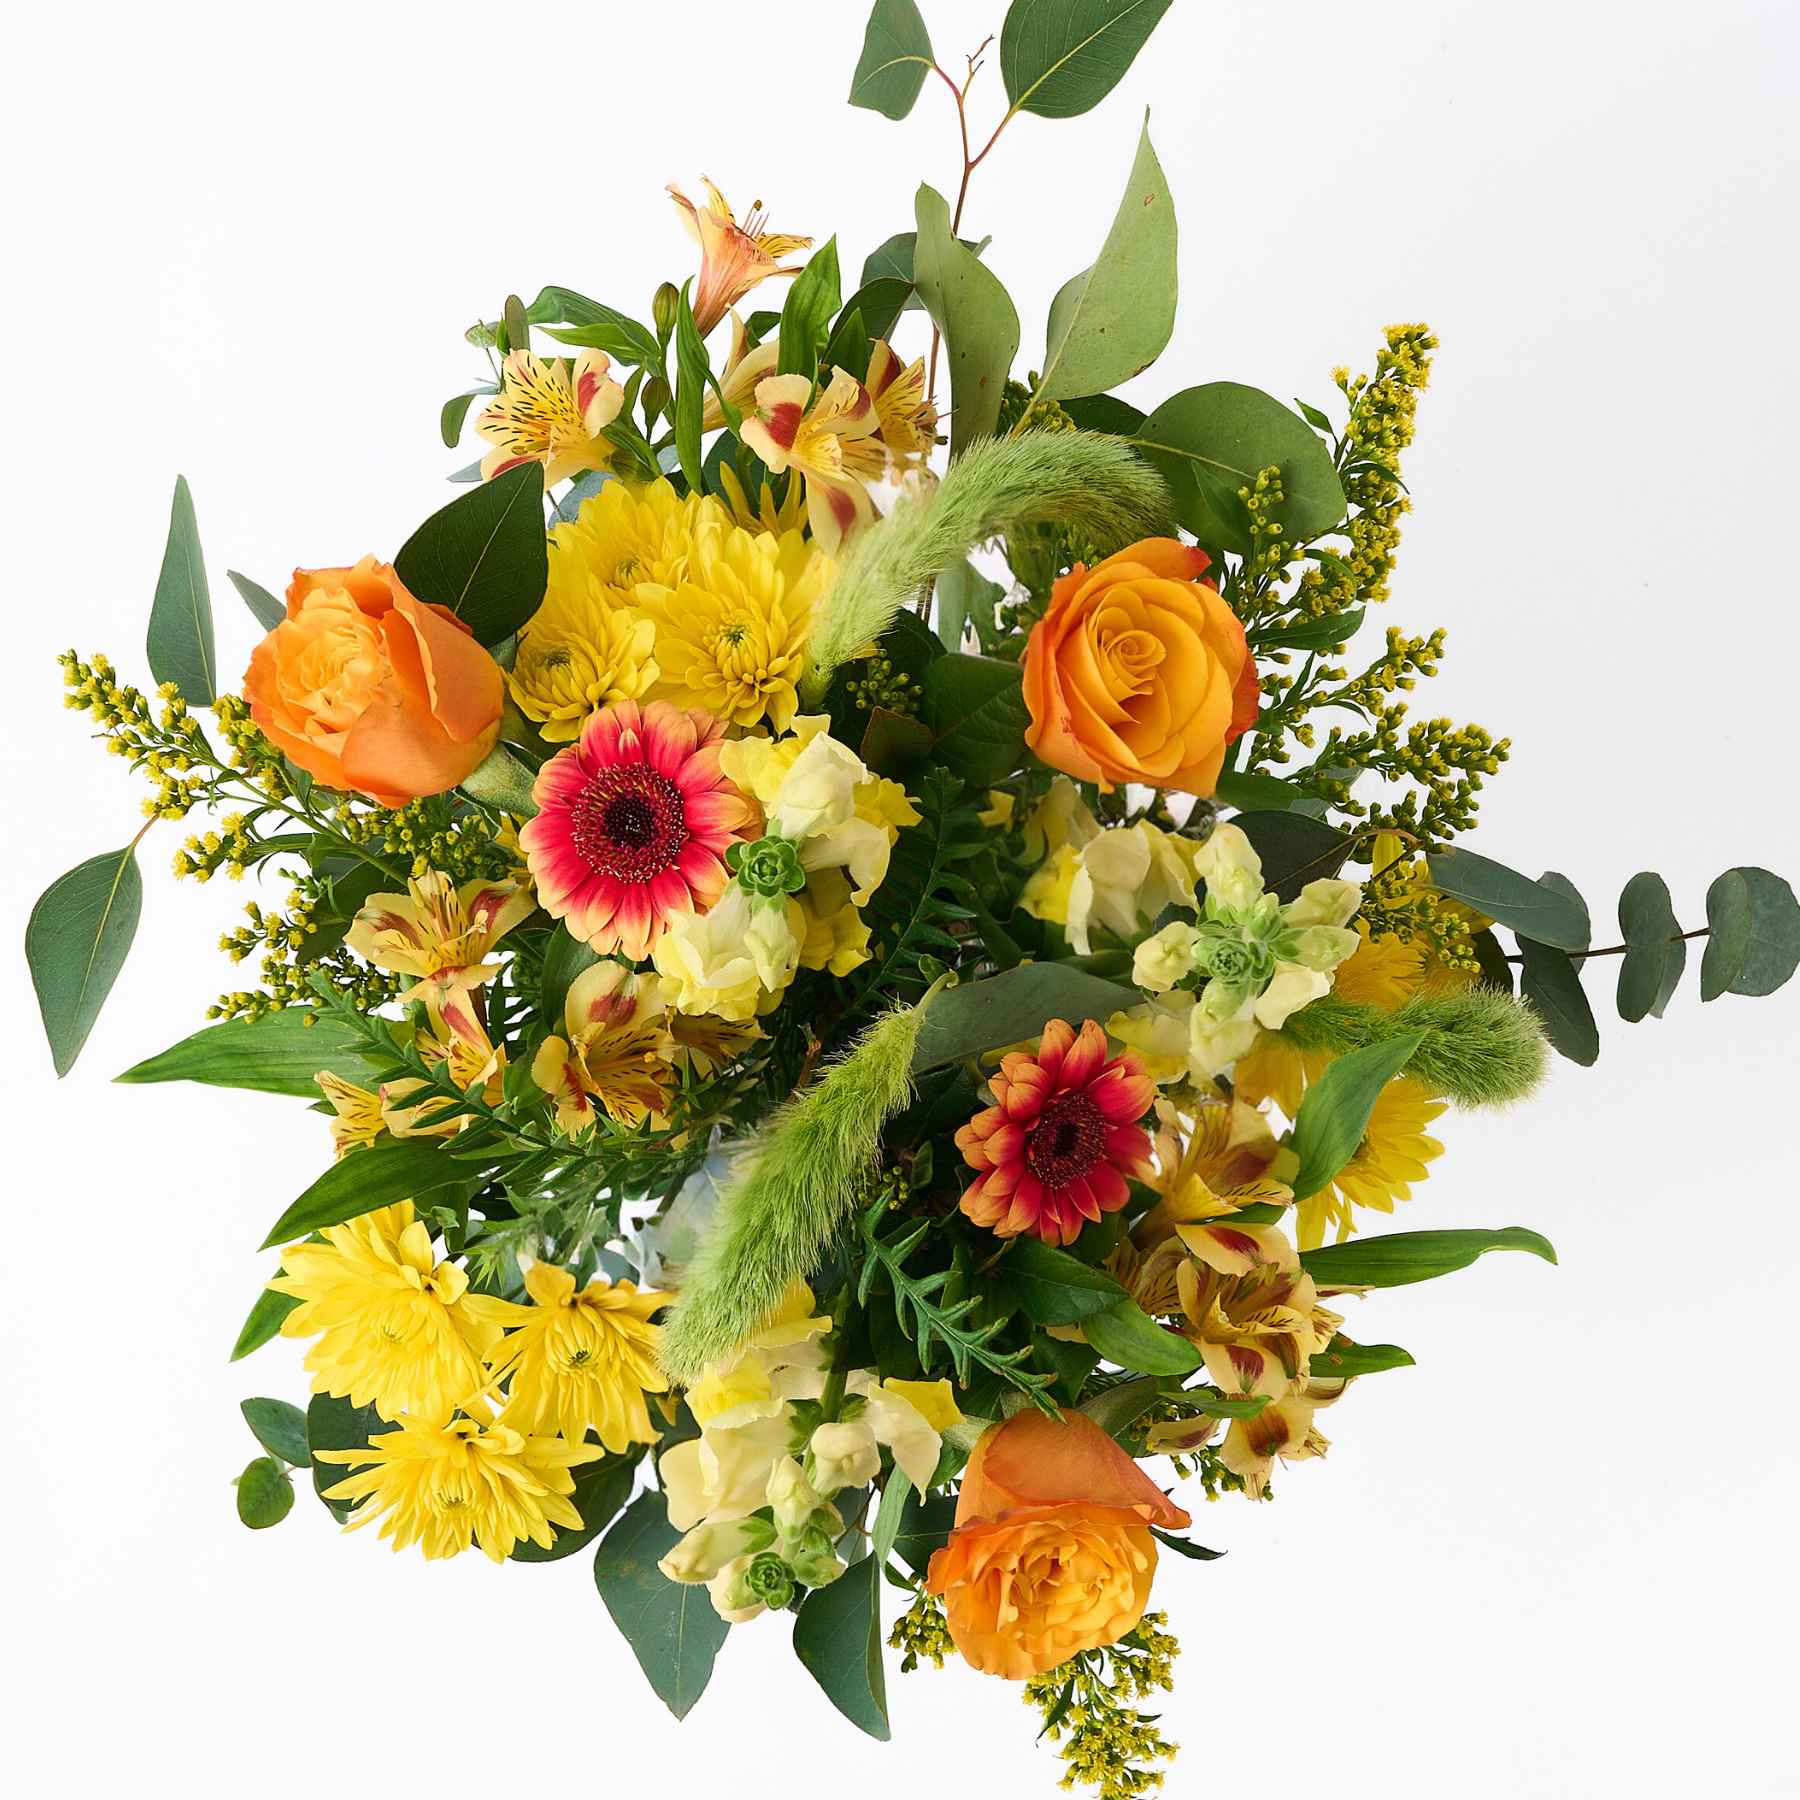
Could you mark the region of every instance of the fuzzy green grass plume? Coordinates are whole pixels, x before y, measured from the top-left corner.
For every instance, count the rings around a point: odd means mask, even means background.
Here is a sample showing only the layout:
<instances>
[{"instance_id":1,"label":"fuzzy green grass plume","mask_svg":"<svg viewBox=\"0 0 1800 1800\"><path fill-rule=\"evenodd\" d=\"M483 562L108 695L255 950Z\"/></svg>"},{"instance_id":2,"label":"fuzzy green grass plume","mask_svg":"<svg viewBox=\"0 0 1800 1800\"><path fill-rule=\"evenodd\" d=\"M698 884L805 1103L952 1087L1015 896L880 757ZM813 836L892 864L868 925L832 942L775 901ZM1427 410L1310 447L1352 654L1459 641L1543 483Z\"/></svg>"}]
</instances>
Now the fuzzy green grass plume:
<instances>
[{"instance_id":1,"label":"fuzzy green grass plume","mask_svg":"<svg viewBox=\"0 0 1800 1800\"><path fill-rule=\"evenodd\" d=\"M979 443L954 462L932 493L897 503L890 516L855 538L810 635L802 694L809 707L819 705L834 670L881 634L900 607L915 599L945 567L976 545L1029 523L1050 520L1072 525L1097 546L1115 547L1173 530L1169 496L1159 477L1124 442L1090 432L1034 432Z\"/></svg>"},{"instance_id":2,"label":"fuzzy green grass plume","mask_svg":"<svg viewBox=\"0 0 1800 1800\"><path fill-rule=\"evenodd\" d=\"M1423 1031L1423 1042L1402 1071L1462 1106L1503 1105L1524 1098L1541 1080L1548 1065L1549 1045L1532 1007L1497 988L1477 985L1464 990L1416 996L1391 1011L1326 996L1289 1017L1280 1034L1300 1049L1340 1054L1395 1037Z\"/></svg>"},{"instance_id":3,"label":"fuzzy green grass plume","mask_svg":"<svg viewBox=\"0 0 1800 1800\"><path fill-rule=\"evenodd\" d=\"M867 1029L848 1053L786 1104L748 1147L682 1283L680 1300L662 1337L661 1355L666 1370L677 1382L690 1383L709 1365L733 1354L774 1312L792 1283L816 1269L877 1154L882 1127L911 1097L910 1063L923 1014L923 1005L890 1012Z\"/></svg>"}]
</instances>

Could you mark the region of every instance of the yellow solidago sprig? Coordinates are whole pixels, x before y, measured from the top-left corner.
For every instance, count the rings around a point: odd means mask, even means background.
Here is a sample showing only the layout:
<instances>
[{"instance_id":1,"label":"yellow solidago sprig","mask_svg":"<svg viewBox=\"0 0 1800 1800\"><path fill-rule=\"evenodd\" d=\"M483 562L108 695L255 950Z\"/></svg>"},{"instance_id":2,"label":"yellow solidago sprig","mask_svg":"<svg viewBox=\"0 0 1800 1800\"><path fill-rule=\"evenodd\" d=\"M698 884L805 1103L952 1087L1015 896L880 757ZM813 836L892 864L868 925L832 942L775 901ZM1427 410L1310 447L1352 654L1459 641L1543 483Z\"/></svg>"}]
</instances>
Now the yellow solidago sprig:
<instances>
[{"instance_id":1,"label":"yellow solidago sprig","mask_svg":"<svg viewBox=\"0 0 1800 1800\"><path fill-rule=\"evenodd\" d=\"M1069 1662L1024 1682L1024 1699L1044 1714L1044 1734L1058 1745L1058 1754L1068 1767L1061 1786L1092 1786L1099 1800L1130 1800L1163 1785L1164 1772L1150 1765L1172 1759L1178 1747L1161 1736L1153 1716L1138 1711L1136 1703L1173 1687L1173 1663L1180 1646L1165 1629L1166 1614L1146 1613L1133 1630L1106 1648L1080 1653Z\"/></svg>"}]
</instances>

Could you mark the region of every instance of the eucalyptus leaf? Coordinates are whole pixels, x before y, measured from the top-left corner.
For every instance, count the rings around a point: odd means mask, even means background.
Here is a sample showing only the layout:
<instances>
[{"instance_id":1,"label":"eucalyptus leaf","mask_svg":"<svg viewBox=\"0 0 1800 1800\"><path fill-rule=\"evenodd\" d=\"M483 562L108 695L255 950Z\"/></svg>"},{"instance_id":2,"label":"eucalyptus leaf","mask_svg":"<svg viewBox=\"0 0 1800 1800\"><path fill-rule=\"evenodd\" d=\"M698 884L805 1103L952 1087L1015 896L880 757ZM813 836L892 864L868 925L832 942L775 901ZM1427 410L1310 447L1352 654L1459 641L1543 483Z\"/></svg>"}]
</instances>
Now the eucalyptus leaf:
<instances>
[{"instance_id":1,"label":"eucalyptus leaf","mask_svg":"<svg viewBox=\"0 0 1800 1800\"><path fill-rule=\"evenodd\" d=\"M319 1099L318 1072L329 1071L368 1088L398 1066L380 1059L379 1052L356 1027L323 1013L309 1024L305 1006L279 1008L254 1017L240 1017L207 1026L115 1077L120 1083L143 1084L185 1080L207 1085Z\"/></svg>"},{"instance_id":2,"label":"eucalyptus leaf","mask_svg":"<svg viewBox=\"0 0 1800 1800\"><path fill-rule=\"evenodd\" d=\"M326 1498L326 1490L349 1478L361 1465L321 1461L318 1453L324 1450L349 1450L367 1447L374 1436L395 1429L383 1419L372 1405L357 1407L344 1398L315 1393L306 1409L306 1427L314 1488L319 1498L341 1523L347 1520L355 1504L367 1504Z\"/></svg>"},{"instance_id":3,"label":"eucalyptus leaf","mask_svg":"<svg viewBox=\"0 0 1800 1800\"><path fill-rule=\"evenodd\" d=\"M1299 812L1256 810L1240 814L1230 822L1242 829L1261 858L1264 886L1285 903L1297 898L1302 888L1312 881L1337 876L1355 839L1319 820Z\"/></svg>"},{"instance_id":4,"label":"eucalyptus leaf","mask_svg":"<svg viewBox=\"0 0 1800 1800\"><path fill-rule=\"evenodd\" d=\"M1666 881L1654 871L1642 871L1629 880L1620 895L1618 912L1621 934L1627 946L1619 967L1616 1007L1622 1019L1635 1024L1647 1016L1661 1017L1685 970L1687 951Z\"/></svg>"},{"instance_id":5,"label":"eucalyptus leaf","mask_svg":"<svg viewBox=\"0 0 1800 1800\"><path fill-rule=\"evenodd\" d=\"M293 1490L287 1471L275 1457L264 1457L252 1461L234 1483L238 1515L242 1523L251 1529L265 1529L277 1524L287 1516L293 1505Z\"/></svg>"},{"instance_id":6,"label":"eucalyptus leaf","mask_svg":"<svg viewBox=\"0 0 1800 1800\"><path fill-rule=\"evenodd\" d=\"M1711 1001L1727 991L1746 996L1765 996L1783 987L1800 964L1800 905L1786 880L1760 867L1740 866L1721 874L1709 887L1706 904L1710 933L1700 967L1702 1001Z\"/></svg>"},{"instance_id":7,"label":"eucalyptus leaf","mask_svg":"<svg viewBox=\"0 0 1800 1800\"><path fill-rule=\"evenodd\" d=\"M873 110L896 122L909 115L934 61L929 35L914 0L875 0L867 23L861 55L855 69L849 94L850 105Z\"/></svg>"},{"instance_id":8,"label":"eucalyptus leaf","mask_svg":"<svg viewBox=\"0 0 1800 1800\"><path fill-rule=\"evenodd\" d=\"M1141 372L1159 356L1173 333L1177 300L1177 230L1172 198L1150 139L1147 114L1127 187L1095 264L1066 283L1053 299L1048 318L1045 357L1037 391L1040 397L1056 400L1102 393Z\"/></svg>"},{"instance_id":9,"label":"eucalyptus leaf","mask_svg":"<svg viewBox=\"0 0 1800 1800\"><path fill-rule=\"evenodd\" d=\"M914 1074L1037 1038L1049 1019L1060 1017L1076 1027L1089 1017L1103 1023L1113 1013L1141 1003L1142 997L1135 988L1108 981L1065 963L1037 962L940 991L928 1003L915 1046L912 1066Z\"/></svg>"},{"instance_id":10,"label":"eucalyptus leaf","mask_svg":"<svg viewBox=\"0 0 1800 1800\"><path fill-rule=\"evenodd\" d=\"M1296 1118L1290 1146L1299 1162L1290 1182L1296 1200L1304 1200L1322 1190L1354 1155L1383 1089L1419 1049L1425 1035L1419 1031L1366 1046L1331 1060L1319 1080L1308 1087Z\"/></svg>"},{"instance_id":11,"label":"eucalyptus leaf","mask_svg":"<svg viewBox=\"0 0 1800 1800\"><path fill-rule=\"evenodd\" d=\"M438 1141L412 1138L382 1141L357 1149L332 1165L282 1214L263 1242L263 1249L289 1243L312 1232L360 1216L403 1199L414 1198L474 1179L476 1167L438 1147Z\"/></svg>"},{"instance_id":12,"label":"eucalyptus leaf","mask_svg":"<svg viewBox=\"0 0 1800 1800\"><path fill-rule=\"evenodd\" d=\"M837 1581L808 1593L796 1616L793 1637L795 1654L840 1713L868 1735L883 1742L890 1738L880 1624L880 1563L871 1555L852 1565Z\"/></svg>"},{"instance_id":13,"label":"eucalyptus leaf","mask_svg":"<svg viewBox=\"0 0 1800 1800\"><path fill-rule=\"evenodd\" d=\"M1489 1250L1522 1250L1555 1264L1555 1250L1543 1235L1525 1228L1512 1227L1493 1230L1448 1230L1384 1234L1301 1252L1300 1263L1323 1287L1388 1287L1412 1284L1466 1268Z\"/></svg>"},{"instance_id":14,"label":"eucalyptus leaf","mask_svg":"<svg viewBox=\"0 0 1800 1800\"><path fill-rule=\"evenodd\" d=\"M1236 809L1259 812L1286 810L1309 803L1310 797L1292 783L1268 774L1227 770L1220 773L1213 797L1218 804Z\"/></svg>"},{"instance_id":15,"label":"eucalyptus leaf","mask_svg":"<svg viewBox=\"0 0 1800 1800\"><path fill-rule=\"evenodd\" d=\"M1522 958L1520 993L1537 1011L1554 1050L1580 1066L1590 1066L1598 1059L1600 1044L1597 1023L1582 985L1578 968L1565 951L1522 935L1517 938Z\"/></svg>"},{"instance_id":16,"label":"eucalyptus leaf","mask_svg":"<svg viewBox=\"0 0 1800 1800\"><path fill-rule=\"evenodd\" d=\"M481 384L454 396L444 402L440 412L440 437L445 448L454 449L460 442L469 409L476 398L493 395L498 390L491 384Z\"/></svg>"},{"instance_id":17,"label":"eucalyptus leaf","mask_svg":"<svg viewBox=\"0 0 1800 1800\"><path fill-rule=\"evenodd\" d=\"M173 682L190 706L209 706L217 696L214 632L209 589L203 562L193 501L186 477L177 477L164 553L153 600L147 636L147 658L156 683Z\"/></svg>"},{"instance_id":18,"label":"eucalyptus leaf","mask_svg":"<svg viewBox=\"0 0 1800 1800\"><path fill-rule=\"evenodd\" d=\"M531 618L543 600L549 577L543 509L543 465L531 460L508 469L433 514L410 537L395 557L395 569L404 585L418 599L443 606L463 620L479 643L491 646L515 632Z\"/></svg>"},{"instance_id":19,"label":"eucalyptus leaf","mask_svg":"<svg viewBox=\"0 0 1800 1800\"><path fill-rule=\"evenodd\" d=\"M265 1450L291 1466L305 1468L311 1466L305 1414L299 1407L279 1399L259 1397L243 1400L239 1407L251 1430Z\"/></svg>"},{"instance_id":20,"label":"eucalyptus leaf","mask_svg":"<svg viewBox=\"0 0 1800 1800\"><path fill-rule=\"evenodd\" d=\"M227 570L228 577L251 613L267 633L285 620L287 608L282 600L253 580L234 570Z\"/></svg>"},{"instance_id":21,"label":"eucalyptus leaf","mask_svg":"<svg viewBox=\"0 0 1800 1800\"><path fill-rule=\"evenodd\" d=\"M54 881L34 905L26 929L26 954L44 1028L59 1079L73 1067L130 950L141 914L142 880L134 857L135 844L91 859Z\"/></svg>"},{"instance_id":22,"label":"eucalyptus leaf","mask_svg":"<svg viewBox=\"0 0 1800 1800\"><path fill-rule=\"evenodd\" d=\"M1132 1300L1127 1298L1082 1320L1082 1331L1090 1345L1107 1360L1123 1368L1150 1375L1169 1376L1189 1373L1201 1366L1201 1355L1190 1342L1157 1323Z\"/></svg>"},{"instance_id":23,"label":"eucalyptus leaf","mask_svg":"<svg viewBox=\"0 0 1800 1800\"><path fill-rule=\"evenodd\" d=\"M916 1574L924 1575L933 1554L945 1544L954 1525L955 1499L948 1493L935 1491L927 1495L911 1494L905 1502L901 1520L893 1542L894 1553Z\"/></svg>"},{"instance_id":24,"label":"eucalyptus leaf","mask_svg":"<svg viewBox=\"0 0 1800 1800\"><path fill-rule=\"evenodd\" d=\"M1007 96L1013 108L1052 118L1067 118L1090 111L1118 84L1170 5L1172 0L1012 0L1001 31L1000 65Z\"/></svg>"},{"instance_id":25,"label":"eucalyptus leaf","mask_svg":"<svg viewBox=\"0 0 1800 1800\"><path fill-rule=\"evenodd\" d=\"M1016 1238L998 1265L1004 1281L1029 1319L1042 1326L1063 1326L1077 1324L1125 1300L1125 1289L1110 1275L1031 1235Z\"/></svg>"},{"instance_id":26,"label":"eucalyptus leaf","mask_svg":"<svg viewBox=\"0 0 1800 1800\"><path fill-rule=\"evenodd\" d=\"M1427 856L1427 872L1432 885L1439 893L1457 899L1520 934L1564 950L1586 949L1590 931L1586 907L1566 892L1532 880L1499 863L1471 851L1453 848Z\"/></svg>"},{"instance_id":27,"label":"eucalyptus leaf","mask_svg":"<svg viewBox=\"0 0 1800 1800\"><path fill-rule=\"evenodd\" d=\"M1590 947L1592 939L1591 917L1585 899L1569 878L1555 871L1546 871L1539 878L1539 885L1564 897L1581 920L1581 940L1579 944L1562 946L1571 949L1585 950Z\"/></svg>"},{"instance_id":28,"label":"eucalyptus leaf","mask_svg":"<svg viewBox=\"0 0 1800 1800\"><path fill-rule=\"evenodd\" d=\"M920 185L915 200L917 230L913 276L920 299L942 334L948 357L952 412L950 454L953 459L971 444L992 435L997 424L1005 385L1020 338L1017 310L996 276L951 234L948 203L928 185Z\"/></svg>"}]
</instances>

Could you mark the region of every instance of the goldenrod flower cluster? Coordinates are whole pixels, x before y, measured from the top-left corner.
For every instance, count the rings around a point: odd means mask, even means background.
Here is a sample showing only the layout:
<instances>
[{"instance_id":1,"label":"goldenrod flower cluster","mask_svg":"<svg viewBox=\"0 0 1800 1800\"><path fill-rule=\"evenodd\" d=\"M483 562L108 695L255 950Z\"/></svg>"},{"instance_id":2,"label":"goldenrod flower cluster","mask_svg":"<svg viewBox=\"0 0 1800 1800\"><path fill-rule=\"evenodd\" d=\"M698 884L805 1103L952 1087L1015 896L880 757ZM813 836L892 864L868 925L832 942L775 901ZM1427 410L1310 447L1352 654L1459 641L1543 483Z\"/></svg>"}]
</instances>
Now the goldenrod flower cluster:
<instances>
[{"instance_id":1,"label":"goldenrod flower cluster","mask_svg":"<svg viewBox=\"0 0 1800 1800\"><path fill-rule=\"evenodd\" d=\"M1095 1788L1097 1800L1129 1800L1163 1786L1164 1772L1150 1765L1173 1758L1178 1747L1162 1736L1153 1717L1137 1710L1137 1703L1173 1687L1173 1664L1180 1645L1163 1627L1168 1621L1163 1613L1146 1613L1135 1628L1109 1647L1080 1654L1069 1663L1026 1681L1023 1698L1045 1716L1044 1734L1057 1744L1068 1771L1059 1784L1067 1790L1078 1783Z\"/></svg>"}]
</instances>

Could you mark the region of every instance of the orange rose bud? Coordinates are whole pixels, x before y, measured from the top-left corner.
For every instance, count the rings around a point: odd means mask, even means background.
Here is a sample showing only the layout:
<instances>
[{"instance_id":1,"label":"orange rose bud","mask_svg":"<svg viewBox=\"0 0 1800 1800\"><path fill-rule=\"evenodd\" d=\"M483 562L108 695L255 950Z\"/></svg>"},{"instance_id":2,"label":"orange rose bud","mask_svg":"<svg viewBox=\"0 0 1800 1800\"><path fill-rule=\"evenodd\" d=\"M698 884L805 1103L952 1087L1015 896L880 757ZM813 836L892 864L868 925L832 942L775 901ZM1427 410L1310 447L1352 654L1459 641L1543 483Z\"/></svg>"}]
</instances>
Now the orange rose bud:
<instances>
[{"instance_id":1,"label":"orange rose bud","mask_svg":"<svg viewBox=\"0 0 1800 1800\"><path fill-rule=\"evenodd\" d=\"M1023 659L1023 695L1032 720L1025 741L1046 764L1107 790L1131 782L1210 797L1216 787L1226 747L1255 723L1259 702L1258 678L1242 625L1213 586L1199 581L1210 560L1204 552L1171 539L1144 539L1088 569L1080 564L1056 581L1048 609L1031 633Z\"/></svg>"},{"instance_id":2,"label":"orange rose bud","mask_svg":"<svg viewBox=\"0 0 1800 1800\"><path fill-rule=\"evenodd\" d=\"M1029 1409L988 1429L978 1441L963 1476L954 1531L930 1563L925 1587L943 1598L951 1637L964 1659L980 1671L1019 1681L1057 1666L1078 1652L1114 1642L1138 1624L1147 1604L1158 1554L1149 1527L1183 1528L1190 1517L1163 1494L1135 1462L1086 1414L1065 1410L1059 1420Z\"/></svg>"},{"instance_id":3,"label":"orange rose bud","mask_svg":"<svg viewBox=\"0 0 1800 1800\"><path fill-rule=\"evenodd\" d=\"M353 567L296 571L286 597L287 617L254 649L244 692L255 724L292 762L329 787L358 792L388 807L449 790L470 775L496 743L504 691L501 669L459 618L442 606L418 601L390 567L367 556Z\"/></svg>"}]
</instances>

